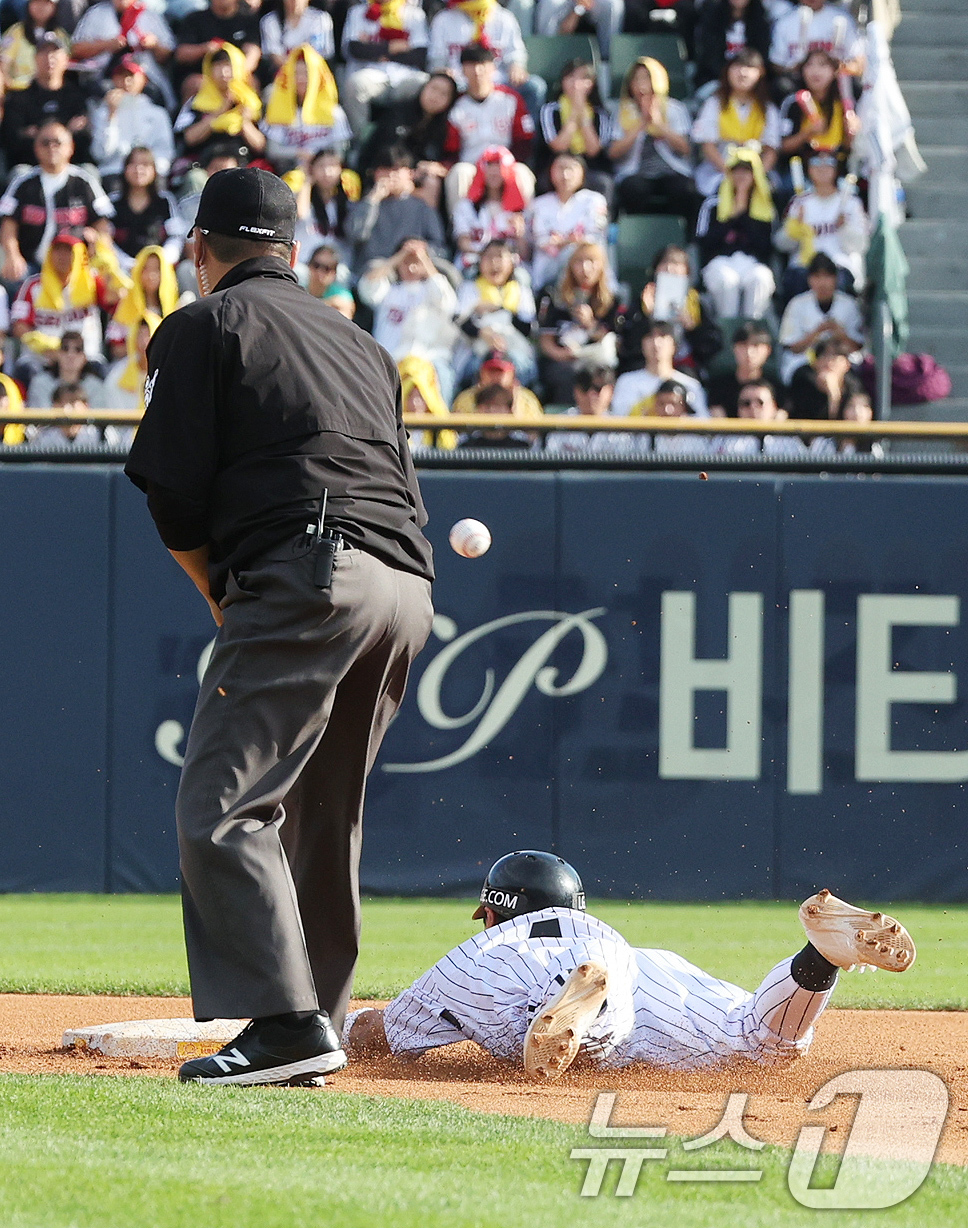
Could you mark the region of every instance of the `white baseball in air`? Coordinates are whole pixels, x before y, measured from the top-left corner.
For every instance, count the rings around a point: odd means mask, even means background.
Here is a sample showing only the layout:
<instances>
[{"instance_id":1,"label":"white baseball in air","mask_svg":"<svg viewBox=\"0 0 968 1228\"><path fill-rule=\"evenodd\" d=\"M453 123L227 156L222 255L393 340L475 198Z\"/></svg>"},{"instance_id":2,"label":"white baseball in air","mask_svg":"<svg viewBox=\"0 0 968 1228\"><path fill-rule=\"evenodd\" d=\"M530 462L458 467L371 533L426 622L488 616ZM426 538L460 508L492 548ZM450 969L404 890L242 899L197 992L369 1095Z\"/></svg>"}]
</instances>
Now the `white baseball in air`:
<instances>
[{"instance_id":1,"label":"white baseball in air","mask_svg":"<svg viewBox=\"0 0 968 1228\"><path fill-rule=\"evenodd\" d=\"M490 547L492 540L489 530L482 522L471 518L464 518L455 523L449 532L449 542L456 553L467 558L476 558L484 554Z\"/></svg>"}]
</instances>

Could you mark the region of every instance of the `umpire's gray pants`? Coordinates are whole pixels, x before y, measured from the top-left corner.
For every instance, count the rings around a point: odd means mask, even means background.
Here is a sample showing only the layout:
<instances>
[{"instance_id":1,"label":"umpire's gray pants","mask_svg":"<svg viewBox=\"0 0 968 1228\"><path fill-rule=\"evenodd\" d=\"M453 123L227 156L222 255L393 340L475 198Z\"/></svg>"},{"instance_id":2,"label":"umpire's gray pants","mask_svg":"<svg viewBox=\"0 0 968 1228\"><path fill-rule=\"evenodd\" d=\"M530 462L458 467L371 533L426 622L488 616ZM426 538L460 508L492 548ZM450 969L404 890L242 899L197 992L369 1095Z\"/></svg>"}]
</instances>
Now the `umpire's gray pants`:
<instances>
[{"instance_id":1,"label":"umpire's gray pants","mask_svg":"<svg viewBox=\"0 0 968 1228\"><path fill-rule=\"evenodd\" d=\"M321 591L312 585L313 555L283 558L288 546L229 578L223 621L202 684L189 737L176 805L187 951L196 1018L248 1018L302 1010L326 1009L340 1030L349 998L360 933L358 873L365 781L389 723L402 700L410 664L428 636L432 615L429 581L390 567L359 549L338 552L330 590Z\"/></svg>"}]
</instances>

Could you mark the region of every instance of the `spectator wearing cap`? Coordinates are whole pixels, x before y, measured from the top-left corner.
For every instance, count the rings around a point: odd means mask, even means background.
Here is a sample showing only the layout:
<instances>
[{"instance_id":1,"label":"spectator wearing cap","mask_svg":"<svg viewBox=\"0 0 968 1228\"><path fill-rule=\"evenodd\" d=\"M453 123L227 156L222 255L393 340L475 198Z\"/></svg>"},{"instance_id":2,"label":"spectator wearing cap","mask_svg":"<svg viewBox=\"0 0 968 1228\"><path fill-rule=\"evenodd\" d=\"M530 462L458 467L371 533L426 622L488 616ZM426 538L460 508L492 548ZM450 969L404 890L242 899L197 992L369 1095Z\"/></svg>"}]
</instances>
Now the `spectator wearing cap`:
<instances>
[{"instance_id":1,"label":"spectator wearing cap","mask_svg":"<svg viewBox=\"0 0 968 1228\"><path fill-rule=\"evenodd\" d=\"M10 26L0 40L0 70L7 93L23 90L28 87L35 76L37 47L44 35L53 34L66 48L69 44L67 33L59 26L56 0L28 0L23 20Z\"/></svg>"},{"instance_id":2,"label":"spectator wearing cap","mask_svg":"<svg viewBox=\"0 0 968 1228\"><path fill-rule=\"evenodd\" d=\"M291 52L302 45L309 45L319 56L331 61L335 52L333 20L329 12L310 4L308 0L274 0L265 6L260 22L260 37L262 54L261 67L266 73L276 73L282 68Z\"/></svg>"},{"instance_id":3,"label":"spectator wearing cap","mask_svg":"<svg viewBox=\"0 0 968 1228\"><path fill-rule=\"evenodd\" d=\"M231 44L224 43L205 53L202 65L201 83L196 94L184 103L175 120L174 131L181 139L189 156L202 164L213 145L232 140L255 156L263 153L267 139L257 125L263 111L261 98L249 83L249 71L243 52Z\"/></svg>"},{"instance_id":4,"label":"spectator wearing cap","mask_svg":"<svg viewBox=\"0 0 968 1228\"><path fill-rule=\"evenodd\" d=\"M82 168L69 165L75 146L71 134L62 123L47 120L39 129L34 143L38 166L25 171L10 181L0 201L0 243L4 262L0 274L6 281L21 281L27 274L31 265L38 270L54 234L67 231L76 236L91 228L110 237L109 219L113 214L113 209L96 176Z\"/></svg>"},{"instance_id":5,"label":"spectator wearing cap","mask_svg":"<svg viewBox=\"0 0 968 1228\"><path fill-rule=\"evenodd\" d=\"M837 290L838 267L825 253L817 253L807 267L808 291L794 297L786 307L780 325L779 340L782 347L781 374L784 383L790 384L795 371L809 361L809 353L822 340L833 340L845 345L848 354L856 354L863 346L863 319L857 302L852 296Z\"/></svg>"},{"instance_id":6,"label":"spectator wearing cap","mask_svg":"<svg viewBox=\"0 0 968 1228\"><path fill-rule=\"evenodd\" d=\"M498 84L511 86L524 98L529 112L533 119L537 116L547 94L547 85L542 78L529 74L527 68L527 54L518 20L511 11L494 0L447 0L447 5L432 18L429 29L428 65L431 70L444 68L451 71L460 85L469 87L463 51L472 45L490 49L495 63L495 79ZM486 144L505 143L486 140Z\"/></svg>"},{"instance_id":7,"label":"spectator wearing cap","mask_svg":"<svg viewBox=\"0 0 968 1228\"><path fill-rule=\"evenodd\" d=\"M515 170L522 196L529 201L534 193L534 175L526 164L530 159L534 130L534 124L521 95L509 86L497 83L495 53L491 48L476 43L460 51L461 64L466 73L467 89L450 110L448 124L451 135L450 146L457 150L458 161L448 173L445 182L445 193L451 215L458 199L466 194L476 172L476 163L486 150L495 146L510 149L516 163Z\"/></svg>"},{"instance_id":8,"label":"spectator wearing cap","mask_svg":"<svg viewBox=\"0 0 968 1228\"><path fill-rule=\"evenodd\" d=\"M163 17L137 0L101 0L85 11L73 33L72 57L79 71L81 83L95 95L104 91L104 74L113 55L126 52L132 53L145 70L152 90L170 111L176 106L175 96L165 68L175 45L174 36Z\"/></svg>"},{"instance_id":9,"label":"spectator wearing cap","mask_svg":"<svg viewBox=\"0 0 968 1228\"><path fill-rule=\"evenodd\" d=\"M440 216L422 199L414 194L413 158L404 148L397 146L384 151L374 171L372 188L367 192L351 215L348 226L349 236L356 245L356 269L363 270L372 260L387 260L399 250L401 243L408 238L418 238L426 241L437 256L444 248L444 232Z\"/></svg>"},{"instance_id":10,"label":"spectator wearing cap","mask_svg":"<svg viewBox=\"0 0 968 1228\"><path fill-rule=\"evenodd\" d=\"M86 244L81 238L66 233L56 235L48 248L39 274L28 278L22 284L11 309L12 333L21 343L20 356L14 373L25 385L33 374L41 370L49 354L58 348L62 334L70 330L80 332L88 360L99 360L103 353L101 313L109 311L117 303L117 295L109 289L103 277L91 267Z\"/></svg>"},{"instance_id":11,"label":"spectator wearing cap","mask_svg":"<svg viewBox=\"0 0 968 1228\"><path fill-rule=\"evenodd\" d=\"M180 24L178 44L174 55L176 80L182 88L182 96L199 88L198 73L203 70L205 59L221 46L227 44L240 51L245 82L256 71L261 59L261 35L258 11L243 0L209 0L208 7L189 13Z\"/></svg>"},{"instance_id":12,"label":"spectator wearing cap","mask_svg":"<svg viewBox=\"0 0 968 1228\"><path fill-rule=\"evenodd\" d=\"M666 381L675 381L685 389L688 406L693 414L703 417L708 416L706 396L699 381L675 368L676 337L674 324L664 321L652 321L645 331L641 343L644 364L641 369L627 372L619 376L616 384L610 412L620 416L651 416L655 395Z\"/></svg>"},{"instance_id":13,"label":"spectator wearing cap","mask_svg":"<svg viewBox=\"0 0 968 1228\"><path fill-rule=\"evenodd\" d=\"M516 416L525 417L538 416L543 412L541 402L535 393L522 385L518 379L514 364L506 357L500 354L492 354L481 365L476 384L458 394L451 408L452 413L474 413L478 394L481 389L493 385L499 385L509 390L512 395L511 412Z\"/></svg>"},{"instance_id":14,"label":"spectator wearing cap","mask_svg":"<svg viewBox=\"0 0 968 1228\"><path fill-rule=\"evenodd\" d=\"M453 352L458 333L453 323L457 305L456 294L448 279L435 267L425 241L418 239L409 239L404 241L389 260L373 262L359 282L356 290L361 300L374 310L373 336L398 362L411 355L425 357L434 364L444 401L450 404L455 388Z\"/></svg>"},{"instance_id":15,"label":"spectator wearing cap","mask_svg":"<svg viewBox=\"0 0 968 1228\"><path fill-rule=\"evenodd\" d=\"M35 45L36 61L34 78L26 87L8 93L2 127L2 142L9 167L36 164L34 142L40 125L50 120L56 120L66 127L74 139L76 157L79 163L89 161L91 136L86 97L78 85L64 78L69 62L69 43L63 32L45 31L38 35Z\"/></svg>"},{"instance_id":16,"label":"spectator wearing cap","mask_svg":"<svg viewBox=\"0 0 968 1228\"><path fill-rule=\"evenodd\" d=\"M420 5L403 0L364 0L349 7L340 45L346 66L341 96L354 132L359 138L370 119L370 106L377 101L385 106L411 99L418 93L427 79L426 71L428 35L427 19Z\"/></svg>"},{"instance_id":17,"label":"spectator wearing cap","mask_svg":"<svg viewBox=\"0 0 968 1228\"><path fill-rule=\"evenodd\" d=\"M686 418L692 416L688 389L676 378L672 378L659 385L654 395L650 415L659 418ZM653 452L658 455L693 455L709 451L711 443L709 436L691 432L687 433L656 432L652 441Z\"/></svg>"},{"instance_id":18,"label":"spectator wearing cap","mask_svg":"<svg viewBox=\"0 0 968 1228\"><path fill-rule=\"evenodd\" d=\"M118 186L128 154L136 147L149 149L153 156L157 173L166 178L174 155L174 141L171 121L166 111L151 101L143 92L147 78L142 66L129 52L111 62L111 87L93 111L92 120L93 134L92 153L107 191Z\"/></svg>"},{"instance_id":19,"label":"spectator wearing cap","mask_svg":"<svg viewBox=\"0 0 968 1228\"><path fill-rule=\"evenodd\" d=\"M345 112L339 104L336 82L325 60L309 44L294 49L273 82L261 128L267 140L265 155L279 174L301 165L305 167L316 153L324 150L343 155L352 136Z\"/></svg>"},{"instance_id":20,"label":"spectator wearing cap","mask_svg":"<svg viewBox=\"0 0 968 1228\"><path fill-rule=\"evenodd\" d=\"M838 188L837 178L839 162L835 151L816 151L810 158L806 169L812 189L795 197L788 208L783 224L774 239L776 248L791 255L783 282L784 302L807 289L807 267L814 254L821 252L831 258L838 267L838 288L845 291L862 289L864 282L864 257L869 241L869 227L867 215L859 198L848 181Z\"/></svg>"}]
</instances>

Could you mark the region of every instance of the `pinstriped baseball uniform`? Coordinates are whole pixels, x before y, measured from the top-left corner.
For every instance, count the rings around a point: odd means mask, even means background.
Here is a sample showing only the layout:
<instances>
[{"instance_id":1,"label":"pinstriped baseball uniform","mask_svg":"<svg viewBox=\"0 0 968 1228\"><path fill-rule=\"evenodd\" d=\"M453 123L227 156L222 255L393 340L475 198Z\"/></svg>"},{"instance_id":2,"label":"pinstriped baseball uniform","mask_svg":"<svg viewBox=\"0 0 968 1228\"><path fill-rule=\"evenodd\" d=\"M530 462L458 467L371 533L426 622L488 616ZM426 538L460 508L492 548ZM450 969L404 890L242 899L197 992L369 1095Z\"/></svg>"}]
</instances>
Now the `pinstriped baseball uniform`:
<instances>
[{"instance_id":1,"label":"pinstriped baseball uniform","mask_svg":"<svg viewBox=\"0 0 968 1228\"><path fill-rule=\"evenodd\" d=\"M768 1063L788 1061L809 1047L815 1022L831 993L805 991L790 976L790 958L776 965L753 994L709 975L672 952L632 948L616 930L589 914L566 908L549 908L517 916L471 937L440 960L384 1009L384 1026L391 1052L414 1054L463 1040L473 1040L498 1058L520 1058L529 1023L579 963L593 958L609 969L609 994L600 1014L586 1034L582 1049L602 1066L617 1067L641 1062L665 1068L692 1069L714 1066L738 1055Z\"/></svg>"}]
</instances>

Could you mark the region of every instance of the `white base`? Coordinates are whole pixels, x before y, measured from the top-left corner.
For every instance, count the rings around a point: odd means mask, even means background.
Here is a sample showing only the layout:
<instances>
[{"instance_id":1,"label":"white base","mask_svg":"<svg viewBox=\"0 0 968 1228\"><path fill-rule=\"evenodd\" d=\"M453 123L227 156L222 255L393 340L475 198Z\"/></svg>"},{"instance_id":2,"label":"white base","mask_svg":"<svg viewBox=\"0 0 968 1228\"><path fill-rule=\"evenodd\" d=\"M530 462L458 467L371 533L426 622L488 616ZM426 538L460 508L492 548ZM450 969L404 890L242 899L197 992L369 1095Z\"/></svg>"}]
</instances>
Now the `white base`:
<instances>
[{"instance_id":1,"label":"white base","mask_svg":"<svg viewBox=\"0 0 968 1228\"><path fill-rule=\"evenodd\" d=\"M215 1020L204 1024L186 1018L131 1021L70 1029L63 1033L62 1047L87 1050L109 1057L141 1057L189 1060L215 1053L242 1031L248 1020Z\"/></svg>"}]
</instances>

